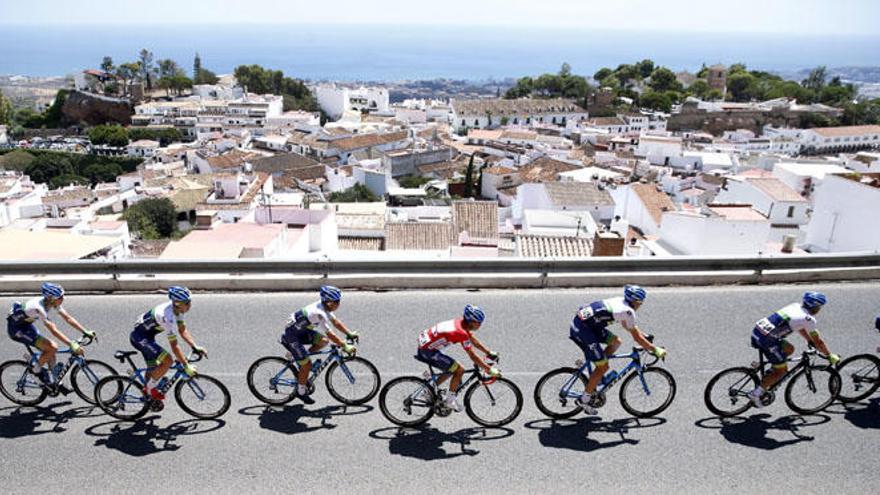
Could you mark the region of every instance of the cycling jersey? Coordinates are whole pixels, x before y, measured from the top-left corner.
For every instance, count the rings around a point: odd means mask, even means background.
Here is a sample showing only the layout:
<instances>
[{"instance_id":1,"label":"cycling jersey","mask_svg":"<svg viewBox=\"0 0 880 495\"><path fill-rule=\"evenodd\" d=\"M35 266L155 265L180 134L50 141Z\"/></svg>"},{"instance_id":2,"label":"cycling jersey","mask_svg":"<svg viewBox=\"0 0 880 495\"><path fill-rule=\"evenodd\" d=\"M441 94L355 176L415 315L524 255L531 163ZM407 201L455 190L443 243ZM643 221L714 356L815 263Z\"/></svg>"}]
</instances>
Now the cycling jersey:
<instances>
[{"instance_id":1,"label":"cycling jersey","mask_svg":"<svg viewBox=\"0 0 880 495\"><path fill-rule=\"evenodd\" d=\"M459 343L465 349L471 349L471 335L463 326L464 319L459 318L438 323L434 326L420 333L419 338L419 349L426 350L440 350L452 344Z\"/></svg>"},{"instance_id":2,"label":"cycling jersey","mask_svg":"<svg viewBox=\"0 0 880 495\"><path fill-rule=\"evenodd\" d=\"M169 340L176 340L179 325L183 323L183 319L174 313L173 303L170 301L156 306L142 315L138 321L132 334L132 338L140 340L145 338L150 340L154 340L156 336L164 331L167 331Z\"/></svg>"},{"instance_id":3,"label":"cycling jersey","mask_svg":"<svg viewBox=\"0 0 880 495\"><path fill-rule=\"evenodd\" d=\"M49 314L51 310L60 311L62 306L55 308L46 308L44 297L37 297L29 300L23 305L19 302L15 302L7 318L13 323L25 325L31 324L38 320L45 325L46 322L51 321Z\"/></svg>"},{"instance_id":4,"label":"cycling jersey","mask_svg":"<svg viewBox=\"0 0 880 495\"><path fill-rule=\"evenodd\" d=\"M581 307L574 318L571 325L573 330L579 331L588 329L592 330L597 329L603 329L612 323L617 322L627 329L631 329L636 326L635 317L635 310L625 302L622 297L616 297L594 302Z\"/></svg>"},{"instance_id":5,"label":"cycling jersey","mask_svg":"<svg viewBox=\"0 0 880 495\"><path fill-rule=\"evenodd\" d=\"M770 339L777 340L782 339L793 332L802 330L809 333L817 330L817 324L816 319L805 310L800 303L792 303L767 317L757 322L752 334L760 339Z\"/></svg>"},{"instance_id":6,"label":"cycling jersey","mask_svg":"<svg viewBox=\"0 0 880 495\"><path fill-rule=\"evenodd\" d=\"M291 314L288 320L287 328L295 327L298 330L306 329L311 330L319 330L326 334L329 330L331 321L336 319L335 315L330 311L326 309L321 301L319 301L306 306Z\"/></svg>"}]
</instances>

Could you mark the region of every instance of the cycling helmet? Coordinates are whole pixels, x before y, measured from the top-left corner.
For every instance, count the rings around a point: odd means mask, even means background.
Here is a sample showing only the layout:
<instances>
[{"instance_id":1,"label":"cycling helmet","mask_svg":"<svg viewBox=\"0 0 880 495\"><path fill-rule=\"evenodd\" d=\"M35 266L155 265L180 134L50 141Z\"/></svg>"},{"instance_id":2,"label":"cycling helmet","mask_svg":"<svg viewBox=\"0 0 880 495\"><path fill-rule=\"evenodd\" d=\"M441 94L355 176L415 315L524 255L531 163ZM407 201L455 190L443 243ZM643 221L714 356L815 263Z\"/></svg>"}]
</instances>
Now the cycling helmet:
<instances>
[{"instance_id":1,"label":"cycling helmet","mask_svg":"<svg viewBox=\"0 0 880 495\"><path fill-rule=\"evenodd\" d=\"M325 285L320 288L320 297L322 302L339 302L341 299L341 292L338 288L333 286Z\"/></svg>"},{"instance_id":2,"label":"cycling helmet","mask_svg":"<svg viewBox=\"0 0 880 495\"><path fill-rule=\"evenodd\" d=\"M54 299L58 299L64 296L64 290L62 286L49 282L44 282L41 286L41 292L42 296Z\"/></svg>"},{"instance_id":3,"label":"cycling helmet","mask_svg":"<svg viewBox=\"0 0 880 495\"><path fill-rule=\"evenodd\" d=\"M187 303L191 301L191 294L189 290L185 287L181 286L173 286L168 288L168 296L172 301L177 302Z\"/></svg>"},{"instance_id":4,"label":"cycling helmet","mask_svg":"<svg viewBox=\"0 0 880 495\"><path fill-rule=\"evenodd\" d=\"M642 302L646 299L647 295L646 290L639 286L635 285L628 285L624 287L624 298L626 302Z\"/></svg>"},{"instance_id":5,"label":"cycling helmet","mask_svg":"<svg viewBox=\"0 0 880 495\"><path fill-rule=\"evenodd\" d=\"M469 304L464 307L463 317L465 321L481 323L485 320L485 313L480 307Z\"/></svg>"},{"instance_id":6,"label":"cycling helmet","mask_svg":"<svg viewBox=\"0 0 880 495\"><path fill-rule=\"evenodd\" d=\"M803 294L803 306L808 309L812 309L820 307L827 303L827 298L823 293L810 291Z\"/></svg>"}]
</instances>

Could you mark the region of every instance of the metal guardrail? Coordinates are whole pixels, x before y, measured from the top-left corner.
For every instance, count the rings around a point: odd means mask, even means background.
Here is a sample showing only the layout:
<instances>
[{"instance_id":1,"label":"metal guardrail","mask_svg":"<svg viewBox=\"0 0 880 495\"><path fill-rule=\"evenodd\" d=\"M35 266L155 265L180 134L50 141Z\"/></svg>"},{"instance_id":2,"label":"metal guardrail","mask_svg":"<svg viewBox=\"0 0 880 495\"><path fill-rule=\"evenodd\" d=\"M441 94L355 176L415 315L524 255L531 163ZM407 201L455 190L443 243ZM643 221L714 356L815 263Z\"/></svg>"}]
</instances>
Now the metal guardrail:
<instances>
[{"instance_id":1,"label":"metal guardrail","mask_svg":"<svg viewBox=\"0 0 880 495\"><path fill-rule=\"evenodd\" d=\"M793 270L843 269L880 267L880 253L843 253L835 254L714 257L690 256L637 258L611 257L576 259L476 259L400 260L237 260L221 261L139 260L100 261L84 260L70 261L0 262L0 276L23 275L58 275L63 274L102 275L216 274L251 275L280 274L330 276L337 275L378 274L463 275L582 273L589 274L640 272L724 272L749 271L759 275L764 271Z\"/></svg>"}]
</instances>

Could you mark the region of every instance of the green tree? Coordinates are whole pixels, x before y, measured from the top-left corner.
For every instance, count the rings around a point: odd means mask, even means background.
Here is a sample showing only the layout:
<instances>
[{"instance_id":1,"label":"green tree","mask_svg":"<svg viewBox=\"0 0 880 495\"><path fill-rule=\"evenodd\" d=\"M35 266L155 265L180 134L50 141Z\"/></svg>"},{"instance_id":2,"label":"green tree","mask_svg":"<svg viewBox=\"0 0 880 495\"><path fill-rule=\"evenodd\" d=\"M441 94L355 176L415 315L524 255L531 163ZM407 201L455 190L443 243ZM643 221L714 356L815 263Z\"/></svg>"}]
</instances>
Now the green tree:
<instances>
[{"instance_id":1,"label":"green tree","mask_svg":"<svg viewBox=\"0 0 880 495\"><path fill-rule=\"evenodd\" d=\"M660 92L672 90L677 91L681 89L675 74L667 68L663 67L659 67L652 72L649 86L655 91Z\"/></svg>"},{"instance_id":2,"label":"green tree","mask_svg":"<svg viewBox=\"0 0 880 495\"><path fill-rule=\"evenodd\" d=\"M65 89L59 89L52 103L42 115L43 125L49 128L57 128L63 126L64 116L62 109L69 95L69 90Z\"/></svg>"},{"instance_id":3,"label":"green tree","mask_svg":"<svg viewBox=\"0 0 880 495\"><path fill-rule=\"evenodd\" d=\"M416 176L403 176L397 180L401 187L406 188L418 188L427 183L430 182L430 179L426 177Z\"/></svg>"},{"instance_id":4,"label":"green tree","mask_svg":"<svg viewBox=\"0 0 880 495\"><path fill-rule=\"evenodd\" d=\"M636 64L636 68L640 75L642 79L645 79L651 76L651 75L655 69L655 65L653 61L649 59L645 59L640 62Z\"/></svg>"},{"instance_id":5,"label":"green tree","mask_svg":"<svg viewBox=\"0 0 880 495\"><path fill-rule=\"evenodd\" d=\"M659 92L652 90L647 90L639 97L639 105L644 108L654 110L665 112L671 112L673 101L666 92Z\"/></svg>"},{"instance_id":6,"label":"green tree","mask_svg":"<svg viewBox=\"0 0 880 495\"><path fill-rule=\"evenodd\" d=\"M123 127L119 125L99 125L90 129L88 134L90 142L94 145L106 145L116 147L125 147L129 142L129 138L128 131Z\"/></svg>"},{"instance_id":7,"label":"green tree","mask_svg":"<svg viewBox=\"0 0 880 495\"><path fill-rule=\"evenodd\" d=\"M8 125L12 124L14 115L14 110L11 101L2 94L2 91L0 91L0 125Z\"/></svg>"},{"instance_id":8,"label":"green tree","mask_svg":"<svg viewBox=\"0 0 880 495\"><path fill-rule=\"evenodd\" d=\"M472 153L466 170L464 192L464 197L473 197L474 193L473 189L474 187L474 156Z\"/></svg>"},{"instance_id":9,"label":"green tree","mask_svg":"<svg viewBox=\"0 0 880 495\"><path fill-rule=\"evenodd\" d=\"M48 183L49 189L57 189L72 185L88 185L90 182L88 178L75 174L61 174L50 179Z\"/></svg>"},{"instance_id":10,"label":"green tree","mask_svg":"<svg viewBox=\"0 0 880 495\"><path fill-rule=\"evenodd\" d=\"M16 149L8 153L0 155L0 169L8 170L23 171L27 169L27 168L35 159L34 155L24 150Z\"/></svg>"},{"instance_id":11,"label":"green tree","mask_svg":"<svg viewBox=\"0 0 880 495\"><path fill-rule=\"evenodd\" d=\"M76 175L74 167L69 157L59 153L45 153L37 156L25 169L25 174L29 176L36 183L45 183L49 184L55 178L59 176L70 175Z\"/></svg>"},{"instance_id":12,"label":"green tree","mask_svg":"<svg viewBox=\"0 0 880 495\"><path fill-rule=\"evenodd\" d=\"M345 190L331 193L328 199L331 202L337 202L341 203L350 202L375 202L380 201L380 198L371 191L363 184L356 184L353 186Z\"/></svg>"},{"instance_id":13,"label":"green tree","mask_svg":"<svg viewBox=\"0 0 880 495\"><path fill-rule=\"evenodd\" d=\"M817 94L819 94L825 85L827 74L826 66L820 66L812 69L807 78L802 81L801 85L805 88L812 90Z\"/></svg>"},{"instance_id":14,"label":"green tree","mask_svg":"<svg viewBox=\"0 0 880 495\"><path fill-rule=\"evenodd\" d=\"M697 79L688 87L687 92L697 97L705 100L707 96L712 89L706 81L702 79Z\"/></svg>"},{"instance_id":15,"label":"green tree","mask_svg":"<svg viewBox=\"0 0 880 495\"><path fill-rule=\"evenodd\" d=\"M108 56L104 56L101 63L100 67L104 72L111 73L114 71L114 65L112 57Z\"/></svg>"},{"instance_id":16,"label":"green tree","mask_svg":"<svg viewBox=\"0 0 880 495\"><path fill-rule=\"evenodd\" d=\"M130 230L136 232L144 239L156 239L169 237L176 232L176 211L172 202L167 198L152 198L142 200L129 207L123 214L123 219L127 221Z\"/></svg>"},{"instance_id":17,"label":"green tree","mask_svg":"<svg viewBox=\"0 0 880 495\"><path fill-rule=\"evenodd\" d=\"M139 66L141 73L141 79L144 83L147 90L152 90L153 86L154 61L154 57L152 52L146 49L142 49L139 53Z\"/></svg>"},{"instance_id":18,"label":"green tree","mask_svg":"<svg viewBox=\"0 0 880 495\"><path fill-rule=\"evenodd\" d=\"M756 78L747 72L738 72L727 77L727 88L733 101L742 102L747 102L752 100L761 98Z\"/></svg>"},{"instance_id":19,"label":"green tree","mask_svg":"<svg viewBox=\"0 0 880 495\"><path fill-rule=\"evenodd\" d=\"M95 184L103 182L114 182L118 176L124 173L123 169L118 164L112 163L93 163L84 168L83 173L90 183Z\"/></svg>"},{"instance_id":20,"label":"green tree","mask_svg":"<svg viewBox=\"0 0 880 495\"><path fill-rule=\"evenodd\" d=\"M202 68L201 59L197 51L194 58L193 67L193 80L196 81L200 80Z\"/></svg>"},{"instance_id":21,"label":"green tree","mask_svg":"<svg viewBox=\"0 0 880 495\"><path fill-rule=\"evenodd\" d=\"M116 72L117 77L122 81L123 96L128 94L130 84L140 77L141 72L141 67L140 62L130 62L121 64L117 67Z\"/></svg>"},{"instance_id":22,"label":"green tree","mask_svg":"<svg viewBox=\"0 0 880 495\"><path fill-rule=\"evenodd\" d=\"M602 81L609 76L613 75L615 73L609 68L602 68L594 73L593 78L598 82Z\"/></svg>"}]
</instances>

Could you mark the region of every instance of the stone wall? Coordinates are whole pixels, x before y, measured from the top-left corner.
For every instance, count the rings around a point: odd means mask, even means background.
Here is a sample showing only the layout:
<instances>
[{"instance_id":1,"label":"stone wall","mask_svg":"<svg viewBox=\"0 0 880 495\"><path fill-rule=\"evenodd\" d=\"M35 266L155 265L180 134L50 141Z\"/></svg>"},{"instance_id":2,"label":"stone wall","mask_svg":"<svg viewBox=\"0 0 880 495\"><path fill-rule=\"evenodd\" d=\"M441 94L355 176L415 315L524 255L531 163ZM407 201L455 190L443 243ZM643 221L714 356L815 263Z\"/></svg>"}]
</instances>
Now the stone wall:
<instances>
[{"instance_id":1,"label":"stone wall","mask_svg":"<svg viewBox=\"0 0 880 495\"><path fill-rule=\"evenodd\" d=\"M108 124L116 123L129 126L133 108L128 99L113 98L86 93L79 91L71 91L62 107L63 120L65 124L73 125L84 123L91 125Z\"/></svg>"}]
</instances>

